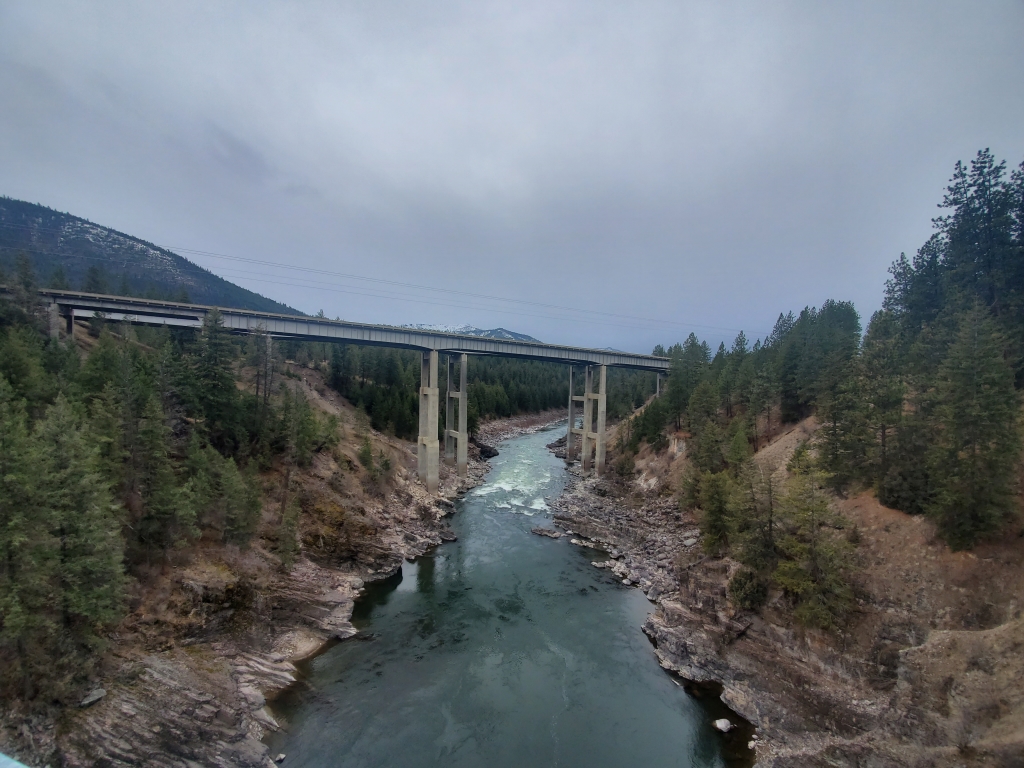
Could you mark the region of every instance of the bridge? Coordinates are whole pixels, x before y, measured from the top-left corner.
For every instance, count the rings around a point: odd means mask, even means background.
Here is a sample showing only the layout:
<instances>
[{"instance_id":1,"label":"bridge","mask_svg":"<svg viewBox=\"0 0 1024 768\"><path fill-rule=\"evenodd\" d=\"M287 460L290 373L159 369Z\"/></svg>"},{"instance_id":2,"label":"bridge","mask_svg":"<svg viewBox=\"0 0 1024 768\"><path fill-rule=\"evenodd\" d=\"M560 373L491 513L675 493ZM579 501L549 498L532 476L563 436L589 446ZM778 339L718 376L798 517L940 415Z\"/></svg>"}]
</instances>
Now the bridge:
<instances>
[{"instance_id":1,"label":"bridge","mask_svg":"<svg viewBox=\"0 0 1024 768\"><path fill-rule=\"evenodd\" d=\"M439 411L438 364L441 353L447 356L445 462L456 465L460 476L466 476L468 441L467 370L468 354L493 355L567 364L569 376L569 417L566 452L568 462L576 458L576 436L580 437L580 457L585 471L596 470L599 475L605 471L605 445L607 370L611 366L659 373L659 377L669 369L668 358L523 341L493 339L432 331L255 311L69 291L45 289L38 293L48 307L50 335L58 338L63 320L68 334L72 334L75 318L101 317L106 320L143 325L200 328L210 312L218 311L226 329L238 334L263 333L272 338L392 347L419 351L422 355L421 366L418 453L418 476L432 494L437 491L439 479ZM584 365L584 395L574 395L576 368ZM574 427L578 404L582 410L582 428ZM454 365L459 367L458 389L454 389Z\"/></svg>"}]
</instances>

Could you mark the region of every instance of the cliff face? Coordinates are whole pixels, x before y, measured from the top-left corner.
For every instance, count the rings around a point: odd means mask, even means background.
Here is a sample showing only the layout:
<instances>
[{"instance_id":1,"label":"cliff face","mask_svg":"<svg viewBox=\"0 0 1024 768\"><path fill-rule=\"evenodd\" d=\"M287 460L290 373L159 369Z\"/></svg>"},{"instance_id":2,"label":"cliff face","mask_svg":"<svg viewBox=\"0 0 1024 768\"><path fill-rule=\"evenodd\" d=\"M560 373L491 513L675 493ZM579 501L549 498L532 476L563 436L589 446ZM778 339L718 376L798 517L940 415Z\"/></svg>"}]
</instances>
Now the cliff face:
<instances>
[{"instance_id":1,"label":"cliff face","mask_svg":"<svg viewBox=\"0 0 1024 768\"><path fill-rule=\"evenodd\" d=\"M1024 766L1024 626L1020 603L1024 590L1024 545L1019 537L983 546L971 553L952 553L936 537L929 521L884 508L868 493L836 504L861 535L856 551L858 607L846 627L837 634L799 628L781 596L775 595L760 613L738 611L727 598L727 582L739 565L728 558L708 558L701 553L696 519L680 510L670 492L685 451L680 445L663 457L640 456L636 476L626 481L578 480L559 504L559 523L577 534L608 543L617 559L605 566L645 591L656 607L644 626L662 666L690 680L721 683L723 701L757 728L756 750L758 766ZM805 424L763 450L775 460L785 459L809 428Z\"/></svg>"}]
</instances>

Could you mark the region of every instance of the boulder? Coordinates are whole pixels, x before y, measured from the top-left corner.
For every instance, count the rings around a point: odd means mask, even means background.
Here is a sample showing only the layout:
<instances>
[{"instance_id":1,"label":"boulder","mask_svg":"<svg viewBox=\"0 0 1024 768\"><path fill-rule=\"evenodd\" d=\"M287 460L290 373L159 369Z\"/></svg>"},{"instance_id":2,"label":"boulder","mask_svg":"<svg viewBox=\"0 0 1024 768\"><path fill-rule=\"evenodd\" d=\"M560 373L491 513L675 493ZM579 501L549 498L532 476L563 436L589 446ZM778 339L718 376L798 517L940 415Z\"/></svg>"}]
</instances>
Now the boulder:
<instances>
[{"instance_id":1,"label":"boulder","mask_svg":"<svg viewBox=\"0 0 1024 768\"><path fill-rule=\"evenodd\" d=\"M474 443L479 448L481 459L485 460L499 455L498 449L480 442L474 439Z\"/></svg>"},{"instance_id":2,"label":"boulder","mask_svg":"<svg viewBox=\"0 0 1024 768\"><path fill-rule=\"evenodd\" d=\"M551 538L556 539L560 538L564 535L558 531L553 529L541 527L535 527L530 531L534 534Z\"/></svg>"},{"instance_id":3,"label":"boulder","mask_svg":"<svg viewBox=\"0 0 1024 768\"><path fill-rule=\"evenodd\" d=\"M91 706L101 700L106 695L106 691L100 687L92 691L85 696L80 703L78 707L85 708Z\"/></svg>"}]
</instances>

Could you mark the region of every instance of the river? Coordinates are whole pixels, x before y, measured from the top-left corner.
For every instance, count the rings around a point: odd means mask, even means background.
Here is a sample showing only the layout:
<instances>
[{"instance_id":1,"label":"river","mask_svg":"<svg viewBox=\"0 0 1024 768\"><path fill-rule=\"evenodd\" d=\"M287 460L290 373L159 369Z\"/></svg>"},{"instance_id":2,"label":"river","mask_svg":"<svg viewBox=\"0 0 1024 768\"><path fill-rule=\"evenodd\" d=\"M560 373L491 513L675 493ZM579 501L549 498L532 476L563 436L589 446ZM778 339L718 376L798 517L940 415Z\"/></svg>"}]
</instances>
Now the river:
<instances>
[{"instance_id":1,"label":"river","mask_svg":"<svg viewBox=\"0 0 1024 768\"><path fill-rule=\"evenodd\" d=\"M614 582L608 573L589 564L605 554L529 533L532 527L551 524L546 501L559 495L568 479L563 463L544 448L556 433L545 431L505 441L485 481L459 502L451 524L459 540L402 567L402 573L368 587L352 617L361 634L328 649L306 665L304 681L274 703L274 712L286 728L270 738L271 754L286 753L285 766L412 767L634 766L724 766L722 738L710 724L723 711L692 697L658 665L640 625L653 607L639 591Z\"/></svg>"}]
</instances>

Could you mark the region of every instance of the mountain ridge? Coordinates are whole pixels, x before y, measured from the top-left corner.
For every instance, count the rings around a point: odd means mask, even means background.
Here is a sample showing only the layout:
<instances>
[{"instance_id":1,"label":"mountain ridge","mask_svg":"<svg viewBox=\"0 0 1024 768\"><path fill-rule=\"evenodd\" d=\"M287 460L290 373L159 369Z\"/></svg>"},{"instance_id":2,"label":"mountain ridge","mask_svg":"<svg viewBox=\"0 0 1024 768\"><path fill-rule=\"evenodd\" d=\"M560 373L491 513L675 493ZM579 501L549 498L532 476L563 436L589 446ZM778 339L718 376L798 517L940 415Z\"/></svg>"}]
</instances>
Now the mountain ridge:
<instances>
[{"instance_id":1,"label":"mountain ridge","mask_svg":"<svg viewBox=\"0 0 1024 768\"><path fill-rule=\"evenodd\" d=\"M509 340L544 343L531 336L502 328L482 329L466 324L458 325L436 324L421 324L405 324L400 327L421 330L429 330L455 334L502 340Z\"/></svg>"},{"instance_id":2,"label":"mountain ridge","mask_svg":"<svg viewBox=\"0 0 1024 768\"><path fill-rule=\"evenodd\" d=\"M85 289L90 280L99 293L121 293L147 298L166 299L187 297L191 302L286 314L305 314L291 307L237 285L169 250L139 238L71 214L5 196L0 198L0 269L14 272L19 254L27 256L42 285L50 287L59 273L73 287Z\"/></svg>"}]
</instances>

